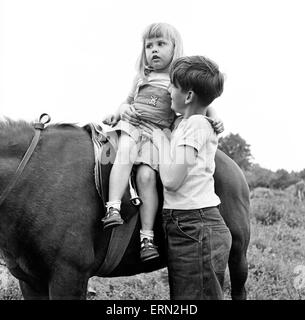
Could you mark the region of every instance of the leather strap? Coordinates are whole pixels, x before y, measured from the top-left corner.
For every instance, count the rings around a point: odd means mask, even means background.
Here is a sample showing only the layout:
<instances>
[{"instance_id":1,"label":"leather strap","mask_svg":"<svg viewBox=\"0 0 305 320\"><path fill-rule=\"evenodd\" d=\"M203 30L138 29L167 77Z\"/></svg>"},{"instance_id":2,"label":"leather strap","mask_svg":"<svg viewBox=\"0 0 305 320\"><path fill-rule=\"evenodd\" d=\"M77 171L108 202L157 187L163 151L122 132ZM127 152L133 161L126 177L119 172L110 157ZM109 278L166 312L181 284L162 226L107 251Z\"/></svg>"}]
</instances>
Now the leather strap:
<instances>
[{"instance_id":1,"label":"leather strap","mask_svg":"<svg viewBox=\"0 0 305 320\"><path fill-rule=\"evenodd\" d=\"M44 113L40 116L39 121L38 123L34 123L35 133L30 145L23 157L13 177L2 193L0 199L0 207L8 195L14 187L21 175L25 167L33 153L36 147L40 137L41 130L43 130L46 123L50 122L50 116ZM47 116L47 120L44 122L42 122L42 118L44 117Z\"/></svg>"},{"instance_id":2,"label":"leather strap","mask_svg":"<svg viewBox=\"0 0 305 320\"><path fill-rule=\"evenodd\" d=\"M123 224L112 229L111 233L111 237L108 246L107 252L104 260L101 266L98 271L98 274L105 276L109 275L119 264L127 248L130 241L132 235L135 229L139 214L137 213L133 214L129 221Z\"/></svg>"}]
</instances>

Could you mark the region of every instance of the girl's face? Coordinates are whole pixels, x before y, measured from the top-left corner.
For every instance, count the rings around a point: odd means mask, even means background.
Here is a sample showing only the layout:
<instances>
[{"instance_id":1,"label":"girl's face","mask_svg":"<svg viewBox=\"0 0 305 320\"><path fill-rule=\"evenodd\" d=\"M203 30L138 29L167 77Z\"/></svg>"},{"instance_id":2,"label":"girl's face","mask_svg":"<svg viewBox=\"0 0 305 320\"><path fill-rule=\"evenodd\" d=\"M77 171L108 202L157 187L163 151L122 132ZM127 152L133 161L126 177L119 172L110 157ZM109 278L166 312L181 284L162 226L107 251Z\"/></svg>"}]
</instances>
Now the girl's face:
<instances>
[{"instance_id":1,"label":"girl's face","mask_svg":"<svg viewBox=\"0 0 305 320\"><path fill-rule=\"evenodd\" d=\"M174 50L174 46L172 42L168 39L163 37L159 37L155 38L145 39L145 52L148 65L152 67L156 72L167 72L172 61Z\"/></svg>"}]
</instances>

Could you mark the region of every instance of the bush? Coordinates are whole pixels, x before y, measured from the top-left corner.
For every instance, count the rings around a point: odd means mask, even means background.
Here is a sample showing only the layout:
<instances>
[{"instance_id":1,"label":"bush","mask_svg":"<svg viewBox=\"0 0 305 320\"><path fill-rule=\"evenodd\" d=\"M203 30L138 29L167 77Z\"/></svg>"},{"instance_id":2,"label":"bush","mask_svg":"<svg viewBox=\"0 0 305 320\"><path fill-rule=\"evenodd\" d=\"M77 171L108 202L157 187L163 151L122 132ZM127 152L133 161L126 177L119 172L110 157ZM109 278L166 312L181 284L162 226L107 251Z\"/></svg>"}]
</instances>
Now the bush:
<instances>
[{"instance_id":1,"label":"bush","mask_svg":"<svg viewBox=\"0 0 305 320\"><path fill-rule=\"evenodd\" d=\"M293 229L298 227L304 223L304 218L303 218L299 215L292 211L288 212L287 213L285 216L285 221L288 226Z\"/></svg>"},{"instance_id":2,"label":"bush","mask_svg":"<svg viewBox=\"0 0 305 320\"><path fill-rule=\"evenodd\" d=\"M259 187L265 188L269 188L274 174L271 170L260 167L258 164L254 164L250 169L245 172L245 176L248 183L250 189L252 190Z\"/></svg>"},{"instance_id":3,"label":"bush","mask_svg":"<svg viewBox=\"0 0 305 320\"><path fill-rule=\"evenodd\" d=\"M247 284L248 298L251 300L270 300L295 299L300 295L293 287L292 267L288 265L270 248L266 248L263 252L255 248L251 248L252 253L249 259L249 274Z\"/></svg>"},{"instance_id":4,"label":"bush","mask_svg":"<svg viewBox=\"0 0 305 320\"><path fill-rule=\"evenodd\" d=\"M272 225L277 222L284 216L284 212L283 207L279 205L274 201L270 200L266 200L265 198L254 198L251 205L251 211L256 220L257 221L264 225Z\"/></svg>"},{"instance_id":5,"label":"bush","mask_svg":"<svg viewBox=\"0 0 305 320\"><path fill-rule=\"evenodd\" d=\"M270 199L274 196L274 192L271 189L263 187L257 187L259 188L255 188L251 193L250 197L251 199L256 198L265 198Z\"/></svg>"}]
</instances>

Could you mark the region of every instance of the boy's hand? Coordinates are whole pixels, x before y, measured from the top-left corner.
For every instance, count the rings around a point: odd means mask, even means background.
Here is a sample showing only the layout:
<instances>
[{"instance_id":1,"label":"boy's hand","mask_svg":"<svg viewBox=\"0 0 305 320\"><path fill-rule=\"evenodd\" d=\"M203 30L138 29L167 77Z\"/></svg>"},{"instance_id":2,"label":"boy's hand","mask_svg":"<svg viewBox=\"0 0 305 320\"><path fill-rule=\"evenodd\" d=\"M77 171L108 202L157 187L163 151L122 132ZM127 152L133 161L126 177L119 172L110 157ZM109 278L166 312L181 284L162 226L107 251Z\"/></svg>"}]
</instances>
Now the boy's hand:
<instances>
[{"instance_id":1,"label":"boy's hand","mask_svg":"<svg viewBox=\"0 0 305 320\"><path fill-rule=\"evenodd\" d=\"M223 132L224 130L224 125L221 119L217 118L207 118L211 124L213 128L217 135L218 134L219 134Z\"/></svg>"},{"instance_id":2,"label":"boy's hand","mask_svg":"<svg viewBox=\"0 0 305 320\"><path fill-rule=\"evenodd\" d=\"M117 123L119 119L114 115L109 115L105 117L102 121L103 123L108 125L113 126Z\"/></svg>"},{"instance_id":3,"label":"boy's hand","mask_svg":"<svg viewBox=\"0 0 305 320\"><path fill-rule=\"evenodd\" d=\"M142 130L142 135L148 138L158 147L160 147L164 141L165 140L169 141L170 130L168 129L162 130L156 126L152 124L145 123L141 123L140 127Z\"/></svg>"}]
</instances>

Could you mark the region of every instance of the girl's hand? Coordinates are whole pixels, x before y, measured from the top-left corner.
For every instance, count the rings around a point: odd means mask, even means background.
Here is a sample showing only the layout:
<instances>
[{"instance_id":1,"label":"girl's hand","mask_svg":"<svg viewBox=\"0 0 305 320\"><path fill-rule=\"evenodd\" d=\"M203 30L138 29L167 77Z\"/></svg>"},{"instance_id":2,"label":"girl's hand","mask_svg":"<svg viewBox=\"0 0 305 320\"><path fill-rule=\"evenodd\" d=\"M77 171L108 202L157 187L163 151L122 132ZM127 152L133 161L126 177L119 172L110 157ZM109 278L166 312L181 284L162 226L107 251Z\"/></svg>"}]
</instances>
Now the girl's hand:
<instances>
[{"instance_id":1,"label":"girl's hand","mask_svg":"<svg viewBox=\"0 0 305 320\"><path fill-rule=\"evenodd\" d=\"M217 118L207 118L211 124L213 128L217 135L218 134L219 134L223 132L224 130L224 125L221 119Z\"/></svg>"},{"instance_id":2,"label":"girl's hand","mask_svg":"<svg viewBox=\"0 0 305 320\"><path fill-rule=\"evenodd\" d=\"M109 115L105 117L102 121L103 123L108 125L113 126L117 123L119 119L114 115Z\"/></svg>"},{"instance_id":3,"label":"girl's hand","mask_svg":"<svg viewBox=\"0 0 305 320\"><path fill-rule=\"evenodd\" d=\"M127 105L126 103L126 108L124 107L120 115L121 119L126 121L132 124L133 125L137 126L139 125L141 120L140 121L141 114L137 111L136 111L134 106L132 105Z\"/></svg>"}]
</instances>

